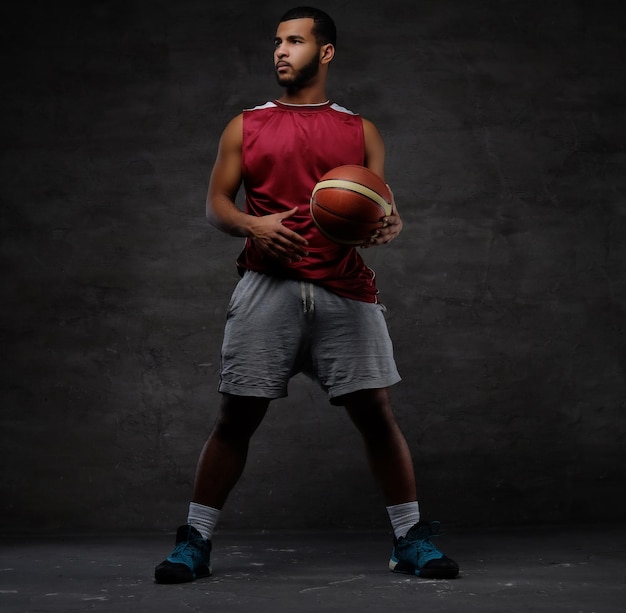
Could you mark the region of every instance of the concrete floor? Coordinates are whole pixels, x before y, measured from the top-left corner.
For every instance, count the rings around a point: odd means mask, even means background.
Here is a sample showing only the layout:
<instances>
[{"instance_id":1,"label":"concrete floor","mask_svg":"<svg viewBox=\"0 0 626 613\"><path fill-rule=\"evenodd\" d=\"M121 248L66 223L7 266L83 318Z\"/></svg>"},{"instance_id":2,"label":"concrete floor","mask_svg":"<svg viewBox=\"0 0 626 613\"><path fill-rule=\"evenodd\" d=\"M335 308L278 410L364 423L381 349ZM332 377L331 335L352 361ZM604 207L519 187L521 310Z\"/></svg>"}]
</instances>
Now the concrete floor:
<instances>
[{"instance_id":1,"label":"concrete floor","mask_svg":"<svg viewBox=\"0 0 626 613\"><path fill-rule=\"evenodd\" d=\"M209 611L213 612L372 611L475 612L624 613L626 609L626 526L560 527L485 532L449 532L437 541L439 548L458 561L462 571L458 579L447 581L425 580L389 572L386 568L390 546L387 533L222 533L214 540L213 577L188 584L163 586L153 583L153 567L172 550L173 535L103 538L4 538L0 543L0 610L4 613L96 611L119 612L164 612Z\"/></svg>"}]
</instances>

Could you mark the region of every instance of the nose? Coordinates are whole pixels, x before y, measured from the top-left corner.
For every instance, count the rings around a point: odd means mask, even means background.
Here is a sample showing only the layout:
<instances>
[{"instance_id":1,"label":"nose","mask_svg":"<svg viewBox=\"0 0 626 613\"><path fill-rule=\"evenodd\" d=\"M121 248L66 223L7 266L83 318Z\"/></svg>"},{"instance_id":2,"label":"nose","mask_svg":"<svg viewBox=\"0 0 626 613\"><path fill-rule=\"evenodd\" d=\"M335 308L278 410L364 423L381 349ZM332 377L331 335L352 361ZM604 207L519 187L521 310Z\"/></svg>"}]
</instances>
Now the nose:
<instances>
[{"instance_id":1,"label":"nose","mask_svg":"<svg viewBox=\"0 0 626 613\"><path fill-rule=\"evenodd\" d=\"M277 58L282 58L286 56L287 52L286 48L283 43L281 43L276 45L275 50L275 54Z\"/></svg>"}]
</instances>

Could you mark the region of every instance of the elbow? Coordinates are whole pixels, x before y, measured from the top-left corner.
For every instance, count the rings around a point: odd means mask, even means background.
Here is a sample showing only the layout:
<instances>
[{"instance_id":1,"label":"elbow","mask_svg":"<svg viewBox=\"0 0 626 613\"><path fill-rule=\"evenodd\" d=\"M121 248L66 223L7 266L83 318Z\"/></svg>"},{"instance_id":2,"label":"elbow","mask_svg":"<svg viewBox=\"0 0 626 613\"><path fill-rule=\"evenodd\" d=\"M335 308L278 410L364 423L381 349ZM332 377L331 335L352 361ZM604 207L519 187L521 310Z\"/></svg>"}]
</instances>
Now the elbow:
<instances>
[{"instance_id":1,"label":"elbow","mask_svg":"<svg viewBox=\"0 0 626 613\"><path fill-rule=\"evenodd\" d=\"M210 225L215 226L216 222L216 219L213 207L211 201L209 197L207 197L205 205L205 216Z\"/></svg>"},{"instance_id":2,"label":"elbow","mask_svg":"<svg viewBox=\"0 0 626 613\"><path fill-rule=\"evenodd\" d=\"M205 216L209 224L213 227L228 234L231 234L229 227L228 221L221 215L219 210L214 206L210 198L207 198L205 210Z\"/></svg>"}]
</instances>

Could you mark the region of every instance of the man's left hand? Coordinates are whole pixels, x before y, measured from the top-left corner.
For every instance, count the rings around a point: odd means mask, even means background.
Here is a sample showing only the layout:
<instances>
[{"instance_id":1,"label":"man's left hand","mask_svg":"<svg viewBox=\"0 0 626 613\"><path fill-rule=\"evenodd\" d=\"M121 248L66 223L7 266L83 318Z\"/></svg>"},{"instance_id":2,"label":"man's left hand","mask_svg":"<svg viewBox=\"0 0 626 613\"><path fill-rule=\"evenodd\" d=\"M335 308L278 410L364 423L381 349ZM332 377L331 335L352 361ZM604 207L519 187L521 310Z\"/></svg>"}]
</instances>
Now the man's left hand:
<instances>
[{"instance_id":1,"label":"man's left hand","mask_svg":"<svg viewBox=\"0 0 626 613\"><path fill-rule=\"evenodd\" d=\"M403 224L401 217L399 215L393 193L387 184L391 195L392 213L381 220L379 228L375 230L369 240L361 245L362 248L367 248L388 243L395 239L402 230Z\"/></svg>"}]
</instances>

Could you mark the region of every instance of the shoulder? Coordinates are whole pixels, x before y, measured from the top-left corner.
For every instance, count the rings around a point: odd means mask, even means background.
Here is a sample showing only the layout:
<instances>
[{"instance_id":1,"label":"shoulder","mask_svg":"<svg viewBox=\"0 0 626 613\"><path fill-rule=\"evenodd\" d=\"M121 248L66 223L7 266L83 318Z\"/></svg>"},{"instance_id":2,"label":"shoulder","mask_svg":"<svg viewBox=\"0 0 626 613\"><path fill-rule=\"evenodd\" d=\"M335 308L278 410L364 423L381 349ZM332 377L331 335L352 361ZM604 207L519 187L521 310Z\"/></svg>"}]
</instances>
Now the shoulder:
<instances>
[{"instance_id":1,"label":"shoulder","mask_svg":"<svg viewBox=\"0 0 626 613\"><path fill-rule=\"evenodd\" d=\"M366 142L373 142L382 141L382 137L380 132L374 123L364 118L361 118L362 120L363 129Z\"/></svg>"},{"instance_id":2,"label":"shoulder","mask_svg":"<svg viewBox=\"0 0 626 613\"><path fill-rule=\"evenodd\" d=\"M366 119L359 114L338 104L333 102L329 108L334 111L342 114L354 117L358 121L362 124L363 128L366 138L370 135L375 136L380 134L378 130L374 124L370 121Z\"/></svg>"},{"instance_id":3,"label":"shoulder","mask_svg":"<svg viewBox=\"0 0 626 613\"><path fill-rule=\"evenodd\" d=\"M262 126L269 116L275 114L278 109L278 105L273 102L268 102L260 105L244 109L242 113L236 119L243 128L242 129L247 132L256 130L259 126Z\"/></svg>"},{"instance_id":4,"label":"shoulder","mask_svg":"<svg viewBox=\"0 0 626 613\"><path fill-rule=\"evenodd\" d=\"M227 148L240 147L243 139L243 113L240 114L231 119L224 129L221 138L221 146Z\"/></svg>"},{"instance_id":5,"label":"shoulder","mask_svg":"<svg viewBox=\"0 0 626 613\"><path fill-rule=\"evenodd\" d=\"M229 121L224 130L224 133L231 132L240 131L243 124L243 118L244 114L240 113Z\"/></svg>"}]
</instances>

